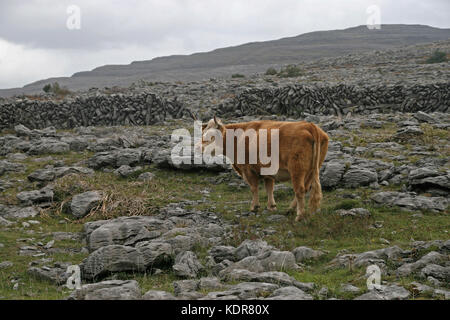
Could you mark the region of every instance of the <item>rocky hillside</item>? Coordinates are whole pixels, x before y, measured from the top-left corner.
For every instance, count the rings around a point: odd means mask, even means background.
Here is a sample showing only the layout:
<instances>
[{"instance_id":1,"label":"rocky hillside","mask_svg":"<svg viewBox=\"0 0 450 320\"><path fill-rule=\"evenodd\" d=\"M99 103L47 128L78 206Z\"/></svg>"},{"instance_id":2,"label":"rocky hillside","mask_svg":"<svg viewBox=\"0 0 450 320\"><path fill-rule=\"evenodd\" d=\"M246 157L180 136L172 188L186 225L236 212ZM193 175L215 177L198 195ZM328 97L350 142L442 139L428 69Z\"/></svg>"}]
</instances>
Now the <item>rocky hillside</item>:
<instances>
[{"instance_id":1,"label":"rocky hillside","mask_svg":"<svg viewBox=\"0 0 450 320\"><path fill-rule=\"evenodd\" d=\"M436 48L448 52L449 41L317 60L296 66L305 73L283 78L282 73L227 80L221 79L195 82L159 83L139 82L128 88L95 89L66 97L42 95L4 99L0 105L0 297L4 299L327 299L450 299L450 239L449 234L450 152L449 73L448 62L423 64ZM192 132L191 111L206 120L216 113L227 123L259 119L304 120L316 123L328 133L331 139L327 156L320 172L324 195L321 211L298 223L287 207L294 196L289 182L275 185L276 211L249 212L250 192L244 181L226 165L177 164L170 155L175 143L171 139L172 130L183 128ZM82 289L70 290L64 285L68 279L67 266L80 266ZM380 287L368 290L366 273L376 266L381 270ZM265 203L266 192L261 187L260 202Z\"/></svg>"},{"instance_id":2,"label":"rocky hillside","mask_svg":"<svg viewBox=\"0 0 450 320\"><path fill-rule=\"evenodd\" d=\"M0 102L0 128L12 128L16 125L23 124L31 128L43 128L47 126L53 126L57 128L71 128L79 126L102 125L140 125L160 123L166 119L190 118L190 111L205 119L211 118L214 114L230 117L246 115L277 115L300 116L307 114L327 115L332 114L341 116L366 113L407 112L450 112L450 92L449 87L450 69L447 62L431 64L424 63L435 51L450 52L450 40L435 43L403 47L398 49L349 55L337 58L320 59L310 63L295 66L295 76L285 77L280 69L277 75L255 76L230 80L221 79L196 82L157 83L141 81L127 89L114 88L101 90L93 89L82 93L69 95L64 99L50 95L45 95L11 98Z\"/></svg>"},{"instance_id":3,"label":"rocky hillside","mask_svg":"<svg viewBox=\"0 0 450 320\"><path fill-rule=\"evenodd\" d=\"M393 49L401 46L416 45L435 41L448 40L450 36L450 29L442 29L419 25L382 25L380 30L369 30L365 25L341 30L311 32L293 37L261 42L254 42L232 47L222 48L209 52L196 53L191 55L179 55L164 57L160 57L147 61L137 61L127 65L110 65L99 67L91 71L79 72L70 77L45 79L22 87L8 90L0 90L0 96L10 96L23 93L28 94L40 92L45 84L57 81L72 90L88 89L93 86L99 88L116 86L127 87L131 84L140 80L151 81L197 81L212 78L228 78L234 74L241 74L248 75L265 72L267 68L291 64L303 63L326 57L336 57L344 55L379 50Z\"/></svg>"}]
</instances>

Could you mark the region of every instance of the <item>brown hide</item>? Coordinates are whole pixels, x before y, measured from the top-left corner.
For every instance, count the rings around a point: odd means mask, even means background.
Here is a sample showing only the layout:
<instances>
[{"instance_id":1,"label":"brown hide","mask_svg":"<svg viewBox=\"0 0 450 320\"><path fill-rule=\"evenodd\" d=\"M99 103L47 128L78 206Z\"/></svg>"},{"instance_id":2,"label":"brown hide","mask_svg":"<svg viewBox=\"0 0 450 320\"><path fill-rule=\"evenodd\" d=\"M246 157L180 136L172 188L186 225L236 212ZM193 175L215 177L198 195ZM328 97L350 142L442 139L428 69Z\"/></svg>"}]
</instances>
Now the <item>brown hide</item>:
<instances>
[{"instance_id":1,"label":"brown hide","mask_svg":"<svg viewBox=\"0 0 450 320\"><path fill-rule=\"evenodd\" d=\"M310 191L309 212L314 212L319 208L322 195L319 177L319 171L327 152L329 139L327 134L315 124L306 122L286 122L265 120L223 125L220 121L215 120L209 122L207 129L213 125L223 133L223 154L227 154L226 145L226 129L241 129L245 132L252 129L256 131L259 146L259 130L265 128L268 132L267 137L268 143L267 150L270 157L271 144L270 133L272 129L279 129L279 169L276 175L261 175L261 167L267 167L271 165L261 165L258 154L256 164L249 164L249 138L245 137L245 163L241 164L237 163L237 154L238 140L244 137L234 137L234 151L233 168L250 186L253 196L251 210L257 210L259 206L258 191L258 181L263 178L268 196L268 210L275 210L276 206L273 196L274 180L285 181L291 179L296 198L291 202L291 208L297 207L297 221L304 216L304 200L306 191Z\"/></svg>"}]
</instances>

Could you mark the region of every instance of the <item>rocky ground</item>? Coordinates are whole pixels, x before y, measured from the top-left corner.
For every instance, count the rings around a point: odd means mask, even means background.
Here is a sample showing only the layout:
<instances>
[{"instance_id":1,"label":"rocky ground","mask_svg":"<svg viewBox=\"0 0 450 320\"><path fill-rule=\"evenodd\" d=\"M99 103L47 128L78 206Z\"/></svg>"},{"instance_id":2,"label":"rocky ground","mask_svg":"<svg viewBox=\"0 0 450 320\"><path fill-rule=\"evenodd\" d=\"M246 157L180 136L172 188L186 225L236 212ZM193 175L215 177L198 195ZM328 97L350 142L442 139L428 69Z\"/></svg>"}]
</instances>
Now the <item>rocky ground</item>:
<instances>
[{"instance_id":1,"label":"rocky ground","mask_svg":"<svg viewBox=\"0 0 450 320\"><path fill-rule=\"evenodd\" d=\"M297 223L287 209L293 194L289 183L276 185L275 189L278 211L249 212L250 192L242 180L225 165L176 165L170 160L172 130L179 128L193 130L191 121L171 120L159 125L140 127L82 127L71 130L31 130L21 125L0 134L0 296L4 299L355 299L450 299L450 262L449 211L450 173L449 114L420 112L412 114L377 114L343 117L306 115L305 119L319 124L331 137L329 151L320 175L325 195L321 211L308 219ZM72 291L65 287L68 265L79 265L82 273L82 289ZM366 267L374 264L381 268L381 287L368 291ZM246 121L259 118L246 116L223 121ZM297 120L279 116L267 116L272 119ZM261 203L265 203L265 191L260 194Z\"/></svg>"}]
</instances>

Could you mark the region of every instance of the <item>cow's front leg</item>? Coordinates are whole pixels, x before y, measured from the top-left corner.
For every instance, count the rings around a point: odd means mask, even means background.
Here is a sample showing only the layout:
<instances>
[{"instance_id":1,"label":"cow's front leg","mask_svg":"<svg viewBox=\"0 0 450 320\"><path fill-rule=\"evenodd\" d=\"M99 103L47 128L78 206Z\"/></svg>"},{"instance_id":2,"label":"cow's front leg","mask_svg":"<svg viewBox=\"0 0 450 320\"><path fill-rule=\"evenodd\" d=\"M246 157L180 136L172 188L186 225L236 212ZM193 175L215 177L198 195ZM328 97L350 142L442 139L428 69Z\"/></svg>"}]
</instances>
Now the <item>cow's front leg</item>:
<instances>
[{"instance_id":1,"label":"cow's front leg","mask_svg":"<svg viewBox=\"0 0 450 320\"><path fill-rule=\"evenodd\" d=\"M252 197L252 201L250 209L250 211L257 212L259 209L260 208L258 191L258 187L257 185L255 186L251 186Z\"/></svg>"},{"instance_id":2,"label":"cow's front leg","mask_svg":"<svg viewBox=\"0 0 450 320\"><path fill-rule=\"evenodd\" d=\"M289 205L289 210L293 210L297 208L297 200L295 196L294 197L294 198L291 202L290 207Z\"/></svg>"},{"instance_id":3,"label":"cow's front leg","mask_svg":"<svg viewBox=\"0 0 450 320\"><path fill-rule=\"evenodd\" d=\"M248 184L249 184L252 194L252 201L250 209L250 211L257 212L260 207L259 201L258 188L259 179L257 175L250 171L246 172L245 173L245 179Z\"/></svg>"},{"instance_id":4,"label":"cow's front leg","mask_svg":"<svg viewBox=\"0 0 450 320\"><path fill-rule=\"evenodd\" d=\"M265 187L266 191L268 200L267 204L267 208L269 211L273 211L277 210L276 205L274 198L273 192L274 190L274 180L270 178L266 178L264 179Z\"/></svg>"}]
</instances>

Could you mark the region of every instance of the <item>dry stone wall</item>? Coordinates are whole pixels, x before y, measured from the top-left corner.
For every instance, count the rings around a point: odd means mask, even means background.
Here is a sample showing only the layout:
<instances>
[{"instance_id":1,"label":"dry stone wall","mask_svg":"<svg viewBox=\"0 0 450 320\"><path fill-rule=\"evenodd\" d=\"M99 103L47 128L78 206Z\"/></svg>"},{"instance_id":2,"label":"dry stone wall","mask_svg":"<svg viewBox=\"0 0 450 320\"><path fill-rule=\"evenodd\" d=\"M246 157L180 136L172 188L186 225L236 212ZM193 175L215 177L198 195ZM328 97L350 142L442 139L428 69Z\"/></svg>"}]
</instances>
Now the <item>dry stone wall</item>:
<instances>
[{"instance_id":1,"label":"dry stone wall","mask_svg":"<svg viewBox=\"0 0 450 320\"><path fill-rule=\"evenodd\" d=\"M287 85L280 87L259 87L243 89L232 98L228 98L216 105L207 104L201 107L208 113L212 113L225 117L274 114L298 117L302 117L305 113L319 115L336 115L405 112L450 112L450 82L419 85L369 86L346 85L328 86ZM0 130L10 128L20 124L32 129L37 129L51 126L64 129L85 126L146 125L157 124L169 119L175 119L189 116L188 108L197 109L193 105L181 102L175 94L166 99L156 94L144 92L125 94L83 94L67 100L47 100L15 99L0 103ZM197 93L186 88L193 100L201 99L205 93ZM200 110L192 110L205 117Z\"/></svg>"},{"instance_id":2,"label":"dry stone wall","mask_svg":"<svg viewBox=\"0 0 450 320\"><path fill-rule=\"evenodd\" d=\"M450 112L450 83L405 86L401 85L391 86L365 87L350 85L341 85L325 87L316 87L301 85L294 85L276 88L256 88L246 90L217 108L217 112L223 116L261 115L266 114L278 114L292 116L300 116L305 113L320 115L339 115L400 112L415 112L419 111L428 112Z\"/></svg>"},{"instance_id":3,"label":"dry stone wall","mask_svg":"<svg viewBox=\"0 0 450 320\"><path fill-rule=\"evenodd\" d=\"M167 100L151 93L139 93L137 94L116 94L80 95L73 99L57 101L43 101L27 99L19 99L0 104L0 129L12 128L16 125L21 124L33 129L37 129L52 126L63 129L84 126L142 125L156 124L168 119L181 118L187 111L182 104L174 100Z\"/></svg>"}]
</instances>

